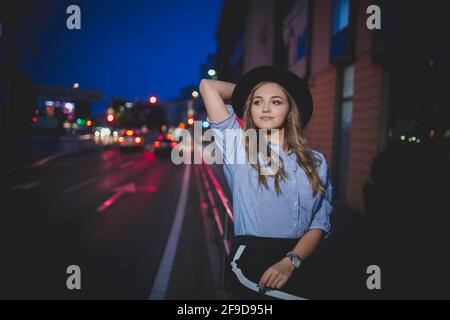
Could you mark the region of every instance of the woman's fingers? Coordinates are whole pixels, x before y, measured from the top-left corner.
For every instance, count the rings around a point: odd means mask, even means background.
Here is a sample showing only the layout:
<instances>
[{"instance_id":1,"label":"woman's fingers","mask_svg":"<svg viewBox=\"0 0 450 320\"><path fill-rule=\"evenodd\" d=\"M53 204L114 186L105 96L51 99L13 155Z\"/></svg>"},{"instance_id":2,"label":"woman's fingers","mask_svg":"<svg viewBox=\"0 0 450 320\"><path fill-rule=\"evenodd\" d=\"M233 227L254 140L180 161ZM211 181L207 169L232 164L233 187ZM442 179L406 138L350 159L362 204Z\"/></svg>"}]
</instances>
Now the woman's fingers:
<instances>
[{"instance_id":1,"label":"woman's fingers","mask_svg":"<svg viewBox=\"0 0 450 320\"><path fill-rule=\"evenodd\" d=\"M284 276L283 276L278 283L275 284L275 288L277 289L281 289L287 282L288 281L288 277Z\"/></svg>"},{"instance_id":2,"label":"woman's fingers","mask_svg":"<svg viewBox=\"0 0 450 320\"><path fill-rule=\"evenodd\" d=\"M268 282L270 281L273 276L273 272L272 269L268 268L270 269L266 270L261 278L258 286L260 287L258 288L264 289L268 286Z\"/></svg>"},{"instance_id":3,"label":"woman's fingers","mask_svg":"<svg viewBox=\"0 0 450 320\"><path fill-rule=\"evenodd\" d=\"M275 288L275 284L278 283L281 277L281 274L278 272L274 272L272 277L271 278L267 283L267 287L271 288Z\"/></svg>"},{"instance_id":4,"label":"woman's fingers","mask_svg":"<svg viewBox=\"0 0 450 320\"><path fill-rule=\"evenodd\" d=\"M275 268L272 267L265 271L265 272L261 278L258 286L259 286L260 289L270 288L279 289L285 285L289 278L289 276L280 271Z\"/></svg>"}]
</instances>

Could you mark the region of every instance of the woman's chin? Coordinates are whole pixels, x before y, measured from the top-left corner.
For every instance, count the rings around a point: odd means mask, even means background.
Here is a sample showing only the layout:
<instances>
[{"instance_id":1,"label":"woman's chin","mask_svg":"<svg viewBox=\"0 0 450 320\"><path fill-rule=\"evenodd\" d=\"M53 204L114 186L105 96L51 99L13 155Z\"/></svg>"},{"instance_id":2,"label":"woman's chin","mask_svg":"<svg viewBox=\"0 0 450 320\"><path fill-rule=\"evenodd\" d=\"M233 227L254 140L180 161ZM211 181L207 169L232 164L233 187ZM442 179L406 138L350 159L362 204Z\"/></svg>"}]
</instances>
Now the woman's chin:
<instances>
[{"instance_id":1,"label":"woman's chin","mask_svg":"<svg viewBox=\"0 0 450 320\"><path fill-rule=\"evenodd\" d=\"M272 123L268 122L263 122L265 123L260 123L256 124L258 128L258 129L262 129L269 130L277 129L280 128Z\"/></svg>"}]
</instances>

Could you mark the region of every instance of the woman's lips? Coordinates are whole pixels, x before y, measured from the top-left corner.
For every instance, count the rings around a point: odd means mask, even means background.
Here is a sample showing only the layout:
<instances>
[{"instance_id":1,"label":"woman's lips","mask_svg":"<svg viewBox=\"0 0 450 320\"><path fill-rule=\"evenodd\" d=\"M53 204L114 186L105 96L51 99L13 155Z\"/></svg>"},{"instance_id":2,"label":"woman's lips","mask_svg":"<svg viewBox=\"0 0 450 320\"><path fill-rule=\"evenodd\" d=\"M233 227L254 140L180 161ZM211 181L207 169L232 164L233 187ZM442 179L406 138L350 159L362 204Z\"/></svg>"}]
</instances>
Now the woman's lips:
<instances>
[{"instance_id":1,"label":"woman's lips","mask_svg":"<svg viewBox=\"0 0 450 320\"><path fill-rule=\"evenodd\" d=\"M265 116L259 118L263 121L269 121L275 119L273 117Z\"/></svg>"}]
</instances>

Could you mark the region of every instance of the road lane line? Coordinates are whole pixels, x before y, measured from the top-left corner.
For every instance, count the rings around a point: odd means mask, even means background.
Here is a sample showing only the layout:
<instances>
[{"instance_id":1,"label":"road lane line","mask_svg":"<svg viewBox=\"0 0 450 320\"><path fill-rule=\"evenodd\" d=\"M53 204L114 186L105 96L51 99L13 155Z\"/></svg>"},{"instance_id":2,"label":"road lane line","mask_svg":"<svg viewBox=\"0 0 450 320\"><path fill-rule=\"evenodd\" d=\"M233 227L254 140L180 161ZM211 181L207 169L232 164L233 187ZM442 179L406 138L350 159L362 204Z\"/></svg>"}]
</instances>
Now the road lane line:
<instances>
[{"instance_id":1,"label":"road lane line","mask_svg":"<svg viewBox=\"0 0 450 320\"><path fill-rule=\"evenodd\" d=\"M136 184L134 183L128 183L128 184L117 187L114 190L115 193L103 203L100 207L95 210L98 212L102 212L109 208L111 206L121 197L126 193L136 193L137 191Z\"/></svg>"},{"instance_id":2,"label":"road lane line","mask_svg":"<svg viewBox=\"0 0 450 320\"><path fill-rule=\"evenodd\" d=\"M77 158L74 158L76 159L72 159L61 163L54 165L57 167L62 167L70 165L79 161L81 160Z\"/></svg>"},{"instance_id":3,"label":"road lane line","mask_svg":"<svg viewBox=\"0 0 450 320\"><path fill-rule=\"evenodd\" d=\"M33 188L42 183L42 181L40 180L36 181L35 181L19 185L12 187L12 190L25 190L27 191Z\"/></svg>"},{"instance_id":4,"label":"road lane line","mask_svg":"<svg viewBox=\"0 0 450 320\"><path fill-rule=\"evenodd\" d=\"M31 165L33 167L40 167L53 160L63 156L69 154L69 152L60 152L46 157L36 162Z\"/></svg>"},{"instance_id":5,"label":"road lane line","mask_svg":"<svg viewBox=\"0 0 450 320\"><path fill-rule=\"evenodd\" d=\"M98 177L93 177L78 184L70 187L66 189L61 192L62 195L65 195L72 192L84 187L93 183L99 179Z\"/></svg>"},{"instance_id":6,"label":"road lane line","mask_svg":"<svg viewBox=\"0 0 450 320\"><path fill-rule=\"evenodd\" d=\"M168 286L177 250L178 243L183 223L188 196L191 169L191 165L185 165L182 183L182 188L175 215L175 219L170 232L169 239L166 245L162 261L161 261L157 275L154 282L151 294L149 298L151 300L160 300L164 299Z\"/></svg>"},{"instance_id":7,"label":"road lane line","mask_svg":"<svg viewBox=\"0 0 450 320\"><path fill-rule=\"evenodd\" d=\"M124 163L120 165L120 169L124 169L134 164L135 162L134 160L130 160L128 161L127 161Z\"/></svg>"},{"instance_id":8,"label":"road lane line","mask_svg":"<svg viewBox=\"0 0 450 320\"><path fill-rule=\"evenodd\" d=\"M102 212L104 211L112 205L118 199L126 192L124 191L119 191L115 193L100 206L96 211L98 212Z\"/></svg>"}]
</instances>

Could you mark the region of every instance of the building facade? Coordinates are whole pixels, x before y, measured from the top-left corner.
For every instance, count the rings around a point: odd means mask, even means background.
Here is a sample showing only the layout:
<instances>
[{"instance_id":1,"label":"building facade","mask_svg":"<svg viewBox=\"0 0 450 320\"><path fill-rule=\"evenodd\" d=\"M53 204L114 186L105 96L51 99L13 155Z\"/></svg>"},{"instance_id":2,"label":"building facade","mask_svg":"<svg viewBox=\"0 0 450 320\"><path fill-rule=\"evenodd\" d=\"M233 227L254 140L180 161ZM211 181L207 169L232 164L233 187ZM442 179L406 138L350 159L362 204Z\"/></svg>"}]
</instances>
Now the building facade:
<instances>
[{"instance_id":1,"label":"building facade","mask_svg":"<svg viewBox=\"0 0 450 320\"><path fill-rule=\"evenodd\" d=\"M402 1L338 0L297 0L291 1L249 0L239 2L225 1L217 33L219 65L219 76L226 81L237 81L241 75L250 69L260 65L274 65L287 68L307 80L311 89L315 105L314 114L306 133L310 146L324 154L330 166L334 189L335 201L358 211L364 211L364 185L370 181L373 160L390 142L411 139L415 141L428 138L444 137L450 128L448 121L439 119L450 119L443 96L443 83L445 52L438 37L432 38L438 29L438 15L443 12L442 3L434 2L426 5ZM380 8L381 30L370 30L366 24L371 14L366 11L374 3ZM223 30L235 30L227 35Z\"/></svg>"}]
</instances>

